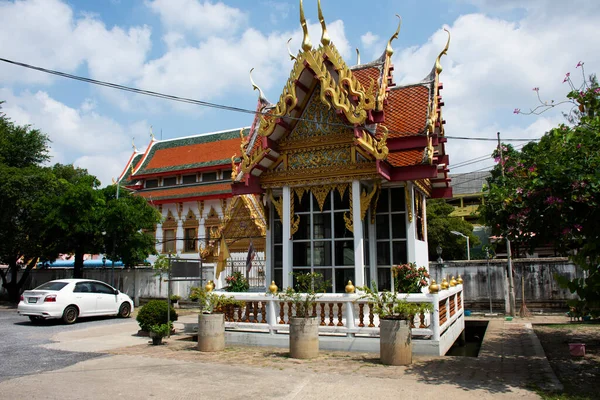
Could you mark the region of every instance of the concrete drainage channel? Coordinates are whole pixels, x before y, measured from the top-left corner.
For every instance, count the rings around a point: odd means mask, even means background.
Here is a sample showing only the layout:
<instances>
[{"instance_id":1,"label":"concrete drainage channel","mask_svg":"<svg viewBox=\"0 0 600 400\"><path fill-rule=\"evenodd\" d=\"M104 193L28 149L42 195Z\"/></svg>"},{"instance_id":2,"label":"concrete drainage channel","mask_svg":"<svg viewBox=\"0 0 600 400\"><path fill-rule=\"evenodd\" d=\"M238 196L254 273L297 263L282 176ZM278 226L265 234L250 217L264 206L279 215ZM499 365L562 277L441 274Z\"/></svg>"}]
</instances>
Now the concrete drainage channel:
<instances>
[{"instance_id":1,"label":"concrete drainage channel","mask_svg":"<svg viewBox=\"0 0 600 400\"><path fill-rule=\"evenodd\" d=\"M460 346L460 339L456 341L446 354L446 356L474 357L478 357L488 324L488 321L465 321L465 344Z\"/></svg>"}]
</instances>

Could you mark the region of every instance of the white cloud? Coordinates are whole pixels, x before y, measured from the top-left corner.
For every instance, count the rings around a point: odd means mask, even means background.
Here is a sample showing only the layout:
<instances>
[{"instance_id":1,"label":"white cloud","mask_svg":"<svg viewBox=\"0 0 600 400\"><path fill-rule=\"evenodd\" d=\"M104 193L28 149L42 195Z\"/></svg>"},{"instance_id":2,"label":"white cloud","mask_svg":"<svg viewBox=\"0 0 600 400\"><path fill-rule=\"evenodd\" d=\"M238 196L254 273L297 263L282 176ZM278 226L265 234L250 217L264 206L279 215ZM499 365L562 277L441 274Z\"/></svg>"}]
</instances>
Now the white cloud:
<instances>
[{"instance_id":1,"label":"white cloud","mask_svg":"<svg viewBox=\"0 0 600 400\"><path fill-rule=\"evenodd\" d=\"M121 171L126 160L133 150L131 146L132 138L141 146L146 146L149 141L149 124L145 121L137 121L125 127L111 118L96 113L90 105L95 102L89 98L78 108L69 107L53 98L44 91L34 93L28 92L17 94L8 89L0 89L0 98L7 100L3 105L3 112L16 123L20 125L30 124L49 136L51 163L73 164L80 167L87 168L90 173L97 176L104 185L109 184L112 178L116 178Z\"/></svg>"},{"instance_id":2,"label":"white cloud","mask_svg":"<svg viewBox=\"0 0 600 400\"><path fill-rule=\"evenodd\" d=\"M58 0L30 0L32 1L0 2L0 41L2 45L2 57L50 69L56 69L66 72L74 72L82 63L87 63L90 77L98 79L108 79L114 82L125 82L135 77L140 69L151 46L149 27L134 27L127 29L116 27L108 30L98 18L87 15L77 19L68 5ZM29 83L52 83L52 76L41 73L3 64L0 68L0 83L24 82Z\"/></svg>"},{"instance_id":3,"label":"white cloud","mask_svg":"<svg viewBox=\"0 0 600 400\"><path fill-rule=\"evenodd\" d=\"M155 0L146 2L147 6L153 11L159 15L163 24L171 31L184 32L189 32L195 34L199 39L213 34L226 35L230 35L246 24L247 18L244 12L236 8L230 7L221 2L204 1L194 0Z\"/></svg>"},{"instance_id":4,"label":"white cloud","mask_svg":"<svg viewBox=\"0 0 600 400\"><path fill-rule=\"evenodd\" d=\"M361 36L361 42L364 47L370 47L375 43L379 41L379 36L369 31L370 32L368 32Z\"/></svg>"},{"instance_id":5,"label":"white cloud","mask_svg":"<svg viewBox=\"0 0 600 400\"><path fill-rule=\"evenodd\" d=\"M581 72L575 68L578 61L585 60L587 71L595 71L600 63L600 55L594 48L593 42L580 39L594 37L597 23L595 15L590 12L579 12L576 21L569 14L551 14L555 10L542 7L531 7L520 21L512 22L480 14L462 15L449 27L452 37L448 54L441 59L443 70L440 80L445 84L442 93L445 104L443 115L447 121L446 134L450 136L495 138L499 130L503 138L536 138L560 122L565 122L560 109L555 109L540 116L513 115L513 109L519 108L525 111L539 104L532 87L539 87L543 100L563 100L569 89L562 81L566 72L570 71L572 77ZM425 44L405 49L393 55L396 67L396 81L403 85L421 80L432 68L436 58L446 42L447 34L438 29ZM449 139L448 143L451 165L486 154L490 154L496 142L480 142ZM477 169L482 164L461 168L459 172ZM579 74L575 79L579 83L583 77Z\"/></svg>"}]
</instances>

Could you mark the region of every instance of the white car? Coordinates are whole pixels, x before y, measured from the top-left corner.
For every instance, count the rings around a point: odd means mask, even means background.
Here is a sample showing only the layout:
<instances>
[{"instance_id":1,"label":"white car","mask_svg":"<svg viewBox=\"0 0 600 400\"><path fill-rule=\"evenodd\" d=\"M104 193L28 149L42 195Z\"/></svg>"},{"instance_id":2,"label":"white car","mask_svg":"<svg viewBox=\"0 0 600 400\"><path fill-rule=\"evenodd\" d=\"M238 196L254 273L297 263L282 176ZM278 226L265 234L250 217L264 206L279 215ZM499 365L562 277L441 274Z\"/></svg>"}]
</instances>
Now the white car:
<instances>
[{"instance_id":1,"label":"white car","mask_svg":"<svg viewBox=\"0 0 600 400\"><path fill-rule=\"evenodd\" d=\"M26 291L21 295L17 310L20 315L27 316L33 322L45 319L61 319L68 324L72 324L80 317L113 315L125 318L129 317L134 307L133 302L129 296L100 281L85 279L62 279L47 282L32 290Z\"/></svg>"}]
</instances>

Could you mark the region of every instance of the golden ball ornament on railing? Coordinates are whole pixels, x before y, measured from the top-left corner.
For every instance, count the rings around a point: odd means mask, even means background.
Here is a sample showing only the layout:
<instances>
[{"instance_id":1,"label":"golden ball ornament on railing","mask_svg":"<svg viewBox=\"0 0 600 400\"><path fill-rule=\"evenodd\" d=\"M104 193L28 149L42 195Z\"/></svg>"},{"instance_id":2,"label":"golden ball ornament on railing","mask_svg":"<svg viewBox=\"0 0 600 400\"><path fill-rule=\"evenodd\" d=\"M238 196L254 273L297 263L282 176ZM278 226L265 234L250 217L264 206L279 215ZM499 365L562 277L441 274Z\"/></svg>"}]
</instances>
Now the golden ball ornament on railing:
<instances>
[{"instance_id":1,"label":"golden ball ornament on railing","mask_svg":"<svg viewBox=\"0 0 600 400\"><path fill-rule=\"evenodd\" d=\"M455 287L457 285L457 281L454 276L452 276L450 281L449 284L450 287Z\"/></svg>"},{"instance_id":2,"label":"golden ball ornament on railing","mask_svg":"<svg viewBox=\"0 0 600 400\"><path fill-rule=\"evenodd\" d=\"M352 282L352 281L349 280L347 285L345 287L345 292L349 294L354 293L355 291L355 287Z\"/></svg>"},{"instance_id":3,"label":"golden ball ornament on railing","mask_svg":"<svg viewBox=\"0 0 600 400\"><path fill-rule=\"evenodd\" d=\"M447 278L443 278L442 282L441 283L441 290L447 290L449 288L449 284L446 279Z\"/></svg>"},{"instance_id":4,"label":"golden ball ornament on railing","mask_svg":"<svg viewBox=\"0 0 600 400\"><path fill-rule=\"evenodd\" d=\"M205 286L205 290L208 292L211 292L214 288L215 286L212 280L209 280Z\"/></svg>"},{"instance_id":5,"label":"golden ball ornament on railing","mask_svg":"<svg viewBox=\"0 0 600 400\"><path fill-rule=\"evenodd\" d=\"M438 293L440 289L440 285L437 284L435 280L432 280L430 285L429 286L429 293L434 294L434 293Z\"/></svg>"},{"instance_id":6,"label":"golden ball ornament on railing","mask_svg":"<svg viewBox=\"0 0 600 400\"><path fill-rule=\"evenodd\" d=\"M463 280L460 275L458 275L457 282L457 284L461 285L463 284Z\"/></svg>"},{"instance_id":7,"label":"golden ball ornament on railing","mask_svg":"<svg viewBox=\"0 0 600 400\"><path fill-rule=\"evenodd\" d=\"M276 285L274 281L272 281L268 288L270 292L274 295L276 294L278 290L278 286Z\"/></svg>"}]
</instances>

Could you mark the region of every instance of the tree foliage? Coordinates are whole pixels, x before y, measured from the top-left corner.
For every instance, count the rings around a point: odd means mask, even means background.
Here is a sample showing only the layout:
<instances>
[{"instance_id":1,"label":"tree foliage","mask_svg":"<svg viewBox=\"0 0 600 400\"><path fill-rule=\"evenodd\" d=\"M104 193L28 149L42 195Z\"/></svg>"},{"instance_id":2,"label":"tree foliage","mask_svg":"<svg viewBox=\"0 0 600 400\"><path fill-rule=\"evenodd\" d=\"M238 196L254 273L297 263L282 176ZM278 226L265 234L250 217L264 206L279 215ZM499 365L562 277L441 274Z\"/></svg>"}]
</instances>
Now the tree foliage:
<instances>
[{"instance_id":1,"label":"tree foliage","mask_svg":"<svg viewBox=\"0 0 600 400\"><path fill-rule=\"evenodd\" d=\"M481 209L483 216L496 235L501 235L532 249L538 246L552 244L561 254L572 254L575 263L586 271L587 277L568 281L558 281L576 293L589 309L600 311L600 211L598 207L600 200L600 89L594 76L581 88L570 92L566 97L576 105L569 116L567 124L561 124L544 135L540 141L527 144L520 152L509 145L504 145L494 153L497 163L488 182L485 205ZM502 177L502 167L506 173Z\"/></svg>"},{"instance_id":2,"label":"tree foliage","mask_svg":"<svg viewBox=\"0 0 600 400\"><path fill-rule=\"evenodd\" d=\"M467 221L457 218L449 217L455 208L448 204L442 199L431 199L427 201L427 230L429 259L432 261L438 258L436 249L438 245L442 247L442 258L449 260L467 259L466 246L466 239L451 233L451 231L455 231L460 232L469 237L470 247L477 246L480 242L479 238L473 234L473 225Z\"/></svg>"}]
</instances>

